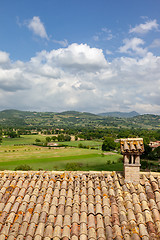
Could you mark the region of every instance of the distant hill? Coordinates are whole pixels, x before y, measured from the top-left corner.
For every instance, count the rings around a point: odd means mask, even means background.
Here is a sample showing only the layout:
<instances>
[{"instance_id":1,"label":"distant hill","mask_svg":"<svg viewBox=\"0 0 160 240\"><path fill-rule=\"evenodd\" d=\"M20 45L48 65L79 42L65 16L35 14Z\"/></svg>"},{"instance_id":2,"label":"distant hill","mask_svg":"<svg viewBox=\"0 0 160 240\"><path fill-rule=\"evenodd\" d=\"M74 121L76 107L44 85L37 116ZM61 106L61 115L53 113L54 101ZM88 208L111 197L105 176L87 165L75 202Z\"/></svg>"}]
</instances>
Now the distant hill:
<instances>
[{"instance_id":1,"label":"distant hill","mask_svg":"<svg viewBox=\"0 0 160 240\"><path fill-rule=\"evenodd\" d=\"M56 113L56 115L63 115L67 116L71 115L76 116L82 116L80 117L85 116L89 116L93 117L98 116L96 114L85 112L71 111L63 111L65 112Z\"/></svg>"},{"instance_id":2,"label":"distant hill","mask_svg":"<svg viewBox=\"0 0 160 240\"><path fill-rule=\"evenodd\" d=\"M111 113L104 113L98 115L86 112L71 111L67 111L59 113L51 112L32 112L28 111L9 110L0 111L0 127L9 127L18 128L22 127L27 128L57 128L79 128L77 129L86 128L121 128L132 128L155 129L160 129L160 115L147 114L141 115L136 112L124 113L117 112Z\"/></svg>"},{"instance_id":3,"label":"distant hill","mask_svg":"<svg viewBox=\"0 0 160 240\"><path fill-rule=\"evenodd\" d=\"M134 117L140 115L140 114L135 111L131 111L133 112L111 112L101 113L97 115L104 116L116 117L121 118L129 118Z\"/></svg>"}]
</instances>

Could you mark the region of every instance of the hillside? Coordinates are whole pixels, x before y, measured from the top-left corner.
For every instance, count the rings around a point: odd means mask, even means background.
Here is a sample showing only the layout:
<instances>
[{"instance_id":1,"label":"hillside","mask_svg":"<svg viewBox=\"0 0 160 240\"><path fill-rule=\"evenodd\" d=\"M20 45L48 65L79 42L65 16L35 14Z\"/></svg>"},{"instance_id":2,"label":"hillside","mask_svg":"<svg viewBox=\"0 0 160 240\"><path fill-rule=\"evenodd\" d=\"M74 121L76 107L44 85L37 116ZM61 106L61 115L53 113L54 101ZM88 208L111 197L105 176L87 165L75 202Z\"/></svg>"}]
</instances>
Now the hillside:
<instances>
[{"instance_id":1,"label":"hillside","mask_svg":"<svg viewBox=\"0 0 160 240\"><path fill-rule=\"evenodd\" d=\"M67 111L59 113L49 112L32 112L28 111L10 110L5 110L0 112L0 126L15 127L31 127L29 128L36 127L70 127L68 128L75 127L101 128L108 127L113 127L117 128L121 127L126 128L135 128L156 129L160 129L160 116L158 115L144 114L146 115L140 115L128 118L124 117L125 118L106 116L102 116L90 113L84 112L71 111Z\"/></svg>"},{"instance_id":2,"label":"hillside","mask_svg":"<svg viewBox=\"0 0 160 240\"><path fill-rule=\"evenodd\" d=\"M130 112L111 112L101 113L97 115L104 116L116 117L123 118L129 118L134 117L140 115L140 114L134 111Z\"/></svg>"}]
</instances>

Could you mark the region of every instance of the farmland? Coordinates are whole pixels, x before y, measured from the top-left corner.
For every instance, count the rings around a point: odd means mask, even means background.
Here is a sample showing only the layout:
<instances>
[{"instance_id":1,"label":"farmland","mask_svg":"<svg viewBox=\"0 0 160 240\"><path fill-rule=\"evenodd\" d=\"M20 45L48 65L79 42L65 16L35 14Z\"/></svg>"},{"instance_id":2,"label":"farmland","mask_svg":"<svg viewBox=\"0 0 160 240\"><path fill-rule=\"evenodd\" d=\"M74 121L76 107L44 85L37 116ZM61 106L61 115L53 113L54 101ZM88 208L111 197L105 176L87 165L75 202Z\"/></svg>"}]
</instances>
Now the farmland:
<instances>
[{"instance_id":1,"label":"farmland","mask_svg":"<svg viewBox=\"0 0 160 240\"><path fill-rule=\"evenodd\" d=\"M125 117L121 114L115 117L111 116L106 116L91 114L92 113L69 111L60 113L38 112L29 112L13 110L5 110L0 112L0 170L13 170L22 165L22 166L26 165L35 170L41 169L46 170L116 170L123 170L122 157L117 151L120 151L120 146L118 146L118 142L116 142L116 148L109 148L117 150L114 152L107 152L105 153L101 151L103 142L107 137L115 139L114 141L121 138L136 137L134 138L140 137L144 139L144 143L148 148L149 141L155 141L160 139L160 131L159 126L160 116L148 114L131 116L131 114ZM150 164L154 165L151 167L157 169L159 156L157 152L147 152L144 158L143 155L143 169L147 169Z\"/></svg>"},{"instance_id":2,"label":"farmland","mask_svg":"<svg viewBox=\"0 0 160 240\"><path fill-rule=\"evenodd\" d=\"M102 142L98 141L78 141L64 142L69 146L60 148L48 147L43 147L31 145L34 143L37 136L33 135L24 135L23 137L11 139L9 138L4 139L0 148L0 170L14 170L17 166L22 165L28 165L34 170L42 169L45 170L94 170L92 171L101 170L123 170L122 162L120 162L121 155L116 153L112 153L102 154L101 149L100 151ZM83 142L83 145L88 146L89 149L77 148L79 142ZM45 140L46 136L40 135L38 137L43 141ZM94 147L95 149L90 149Z\"/></svg>"}]
</instances>

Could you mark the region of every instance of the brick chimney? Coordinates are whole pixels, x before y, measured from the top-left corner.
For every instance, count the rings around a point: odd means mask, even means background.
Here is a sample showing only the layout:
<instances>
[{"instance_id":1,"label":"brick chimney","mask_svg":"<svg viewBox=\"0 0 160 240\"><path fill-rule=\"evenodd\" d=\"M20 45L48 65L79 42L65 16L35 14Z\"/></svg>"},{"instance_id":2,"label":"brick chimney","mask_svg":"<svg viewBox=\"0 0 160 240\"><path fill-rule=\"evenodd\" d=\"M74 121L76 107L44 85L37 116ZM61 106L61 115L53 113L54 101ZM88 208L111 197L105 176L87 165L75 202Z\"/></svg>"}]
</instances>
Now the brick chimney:
<instances>
[{"instance_id":1,"label":"brick chimney","mask_svg":"<svg viewBox=\"0 0 160 240\"><path fill-rule=\"evenodd\" d=\"M128 182L133 182L138 183L139 181L140 176L139 175L141 163L140 165L140 156L144 151L143 138L128 138L126 139L122 139L120 140L121 152L123 154L124 166L124 171L125 181Z\"/></svg>"}]
</instances>

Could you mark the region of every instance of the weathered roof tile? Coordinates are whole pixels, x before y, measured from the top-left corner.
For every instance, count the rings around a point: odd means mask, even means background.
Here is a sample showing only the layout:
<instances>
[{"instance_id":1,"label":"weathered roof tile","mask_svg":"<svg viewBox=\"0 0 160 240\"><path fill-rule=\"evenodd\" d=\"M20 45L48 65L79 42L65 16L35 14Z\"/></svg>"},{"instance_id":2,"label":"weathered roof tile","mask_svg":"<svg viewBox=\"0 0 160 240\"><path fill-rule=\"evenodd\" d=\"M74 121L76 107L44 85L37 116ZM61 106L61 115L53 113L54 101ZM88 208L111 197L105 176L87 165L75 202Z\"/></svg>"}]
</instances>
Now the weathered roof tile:
<instances>
[{"instance_id":1,"label":"weathered roof tile","mask_svg":"<svg viewBox=\"0 0 160 240\"><path fill-rule=\"evenodd\" d=\"M102 172L90 173L74 172L35 172L30 172L0 172L0 239L11 240L19 239L32 240L49 240L52 238L55 240L72 240L85 239L93 240L116 239L135 240L158 239L160 236L160 193L159 189L160 183L160 175L154 177L145 175L141 175L140 180L140 184L124 183L124 179L121 174Z\"/></svg>"}]
</instances>

